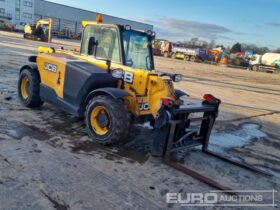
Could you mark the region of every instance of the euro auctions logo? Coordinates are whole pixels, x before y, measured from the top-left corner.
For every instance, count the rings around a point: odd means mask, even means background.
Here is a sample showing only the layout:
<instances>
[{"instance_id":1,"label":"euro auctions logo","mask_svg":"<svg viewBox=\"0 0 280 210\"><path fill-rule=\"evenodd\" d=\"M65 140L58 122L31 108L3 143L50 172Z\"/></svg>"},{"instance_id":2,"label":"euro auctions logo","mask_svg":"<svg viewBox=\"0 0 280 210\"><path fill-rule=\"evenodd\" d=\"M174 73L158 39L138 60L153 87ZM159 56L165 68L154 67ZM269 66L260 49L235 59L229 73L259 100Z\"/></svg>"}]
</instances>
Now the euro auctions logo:
<instances>
[{"instance_id":1,"label":"euro auctions logo","mask_svg":"<svg viewBox=\"0 0 280 210\"><path fill-rule=\"evenodd\" d=\"M217 204L218 202L218 195L215 193L188 193L184 194L180 193L167 193L166 197L166 201L167 203L171 203L190 204Z\"/></svg>"},{"instance_id":2,"label":"euro auctions logo","mask_svg":"<svg viewBox=\"0 0 280 210\"><path fill-rule=\"evenodd\" d=\"M278 192L274 190L249 190L245 191L239 190L240 191L234 190L236 191L211 191L208 193L166 193L166 202L170 204L179 204L182 206L222 206L243 207L276 207L275 200L275 194Z\"/></svg>"}]
</instances>

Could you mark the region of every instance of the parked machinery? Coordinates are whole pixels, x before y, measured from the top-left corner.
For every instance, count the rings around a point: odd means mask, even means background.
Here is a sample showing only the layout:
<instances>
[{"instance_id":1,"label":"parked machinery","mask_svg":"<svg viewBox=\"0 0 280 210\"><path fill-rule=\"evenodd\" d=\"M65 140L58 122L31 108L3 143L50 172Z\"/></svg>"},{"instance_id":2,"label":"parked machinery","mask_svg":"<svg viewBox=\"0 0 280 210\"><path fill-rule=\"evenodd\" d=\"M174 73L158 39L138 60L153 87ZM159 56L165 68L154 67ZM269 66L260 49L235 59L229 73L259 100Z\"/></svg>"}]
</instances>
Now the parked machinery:
<instances>
[{"instance_id":1,"label":"parked machinery","mask_svg":"<svg viewBox=\"0 0 280 210\"><path fill-rule=\"evenodd\" d=\"M268 71L278 73L280 73L280 53L266 53L263 55L259 55L257 54L252 56L252 57L249 62L249 66L251 70L256 71Z\"/></svg>"},{"instance_id":2,"label":"parked machinery","mask_svg":"<svg viewBox=\"0 0 280 210\"><path fill-rule=\"evenodd\" d=\"M209 61L216 62L214 63L219 63L221 59L222 53L220 50L216 49L210 49L209 51L208 49L209 57Z\"/></svg>"},{"instance_id":3,"label":"parked machinery","mask_svg":"<svg viewBox=\"0 0 280 210\"><path fill-rule=\"evenodd\" d=\"M13 31L14 29L14 25L12 23L2 20L0 20L0 30L9 31Z\"/></svg>"},{"instance_id":4,"label":"parked machinery","mask_svg":"<svg viewBox=\"0 0 280 210\"><path fill-rule=\"evenodd\" d=\"M170 41L161 39L156 39L155 41L154 39L153 46L153 51L154 55L162 56L166 57L166 58L171 56L172 48L172 43Z\"/></svg>"},{"instance_id":5,"label":"parked machinery","mask_svg":"<svg viewBox=\"0 0 280 210\"><path fill-rule=\"evenodd\" d=\"M29 39L38 41L49 42L49 44L52 40L52 19L41 19L35 24L37 25L26 24L24 28L24 35L23 35L25 39Z\"/></svg>"},{"instance_id":6,"label":"parked machinery","mask_svg":"<svg viewBox=\"0 0 280 210\"><path fill-rule=\"evenodd\" d=\"M171 57L174 58L184 59L183 60L194 62L197 61L204 61L208 59L209 54L207 49L202 49L198 48L194 49L190 48L186 48L182 46L174 44L173 43L172 48Z\"/></svg>"}]
</instances>

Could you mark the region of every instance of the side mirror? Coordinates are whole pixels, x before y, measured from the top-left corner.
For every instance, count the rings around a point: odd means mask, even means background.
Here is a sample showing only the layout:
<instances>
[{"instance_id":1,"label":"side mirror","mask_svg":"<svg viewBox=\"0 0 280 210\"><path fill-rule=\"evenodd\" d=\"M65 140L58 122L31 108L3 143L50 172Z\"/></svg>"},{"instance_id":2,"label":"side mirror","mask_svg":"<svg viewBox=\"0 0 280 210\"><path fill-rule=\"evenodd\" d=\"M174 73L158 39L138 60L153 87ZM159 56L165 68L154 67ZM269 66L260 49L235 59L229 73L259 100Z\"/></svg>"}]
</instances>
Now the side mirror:
<instances>
[{"instance_id":1,"label":"side mirror","mask_svg":"<svg viewBox=\"0 0 280 210\"><path fill-rule=\"evenodd\" d=\"M175 74L170 78L175 82L179 82L183 80L183 76L180 74Z\"/></svg>"},{"instance_id":2,"label":"side mirror","mask_svg":"<svg viewBox=\"0 0 280 210\"><path fill-rule=\"evenodd\" d=\"M95 40L95 37L90 37L88 45L88 55L92 55L96 52L96 48L98 44L98 41Z\"/></svg>"}]
</instances>

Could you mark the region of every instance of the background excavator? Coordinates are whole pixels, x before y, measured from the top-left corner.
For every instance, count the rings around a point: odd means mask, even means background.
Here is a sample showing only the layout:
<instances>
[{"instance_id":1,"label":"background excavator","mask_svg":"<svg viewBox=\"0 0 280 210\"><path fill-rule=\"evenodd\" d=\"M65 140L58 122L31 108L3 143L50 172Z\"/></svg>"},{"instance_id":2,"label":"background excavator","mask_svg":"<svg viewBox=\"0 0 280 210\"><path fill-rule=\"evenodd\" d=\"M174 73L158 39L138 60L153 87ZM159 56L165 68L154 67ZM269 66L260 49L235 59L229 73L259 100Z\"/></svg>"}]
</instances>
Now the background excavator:
<instances>
[{"instance_id":1,"label":"background excavator","mask_svg":"<svg viewBox=\"0 0 280 210\"><path fill-rule=\"evenodd\" d=\"M49 42L49 44L52 40L52 19L41 19L34 25L26 24L24 30L24 38L26 39L37 40L35 41Z\"/></svg>"}]
</instances>

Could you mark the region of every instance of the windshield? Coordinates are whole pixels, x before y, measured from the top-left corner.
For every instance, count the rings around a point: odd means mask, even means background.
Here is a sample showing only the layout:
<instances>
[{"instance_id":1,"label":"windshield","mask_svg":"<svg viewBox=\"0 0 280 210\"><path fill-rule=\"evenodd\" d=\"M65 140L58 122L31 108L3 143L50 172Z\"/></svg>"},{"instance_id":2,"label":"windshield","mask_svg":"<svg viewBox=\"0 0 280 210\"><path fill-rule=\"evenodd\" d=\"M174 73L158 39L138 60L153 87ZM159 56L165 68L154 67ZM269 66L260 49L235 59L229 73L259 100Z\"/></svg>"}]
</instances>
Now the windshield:
<instances>
[{"instance_id":1,"label":"windshield","mask_svg":"<svg viewBox=\"0 0 280 210\"><path fill-rule=\"evenodd\" d=\"M127 30L123 31L124 52L124 56L125 64L128 66L135 68L148 70L152 70L152 58L149 41L149 37L145 34L140 32L129 30Z\"/></svg>"}]
</instances>

